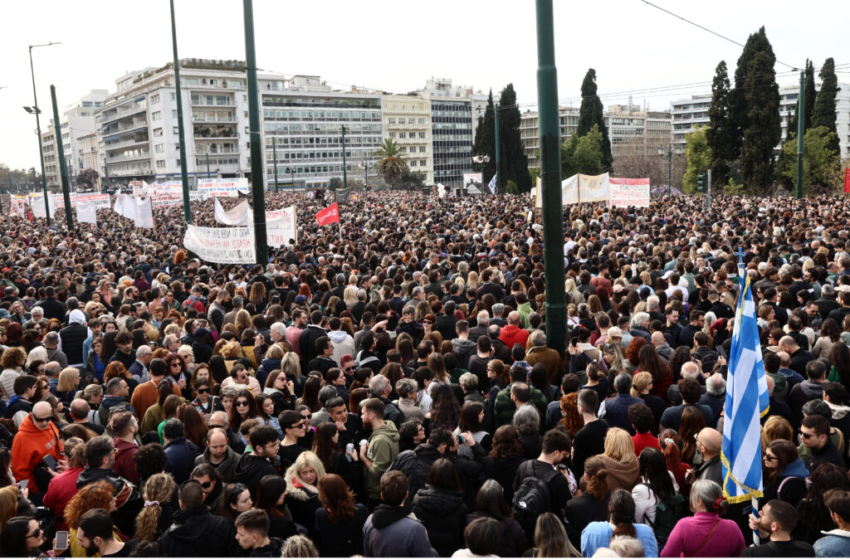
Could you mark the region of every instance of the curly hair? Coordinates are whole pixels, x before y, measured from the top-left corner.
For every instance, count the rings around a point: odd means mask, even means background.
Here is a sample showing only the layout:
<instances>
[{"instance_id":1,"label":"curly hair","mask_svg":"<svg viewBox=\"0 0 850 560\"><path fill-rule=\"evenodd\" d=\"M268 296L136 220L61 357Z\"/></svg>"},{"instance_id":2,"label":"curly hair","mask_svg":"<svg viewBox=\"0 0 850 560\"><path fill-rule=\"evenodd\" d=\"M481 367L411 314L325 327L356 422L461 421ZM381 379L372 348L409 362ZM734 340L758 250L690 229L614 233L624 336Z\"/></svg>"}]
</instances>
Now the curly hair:
<instances>
[{"instance_id":1,"label":"curly hair","mask_svg":"<svg viewBox=\"0 0 850 560\"><path fill-rule=\"evenodd\" d=\"M572 437L584 426L583 418L579 413L577 408L578 392L574 392L563 396L560 400L560 408L563 416L560 422L561 427Z\"/></svg>"},{"instance_id":2,"label":"curly hair","mask_svg":"<svg viewBox=\"0 0 850 560\"><path fill-rule=\"evenodd\" d=\"M647 344L646 340L641 337L634 337L628 344L625 354L627 359L632 365L637 366L640 362L640 349Z\"/></svg>"},{"instance_id":3,"label":"curly hair","mask_svg":"<svg viewBox=\"0 0 850 560\"><path fill-rule=\"evenodd\" d=\"M492 447L489 455L491 459L506 458L515 454L521 455L524 451L519 441L519 436L515 427L511 425L503 425L496 430L493 437Z\"/></svg>"},{"instance_id":4,"label":"curly hair","mask_svg":"<svg viewBox=\"0 0 850 560\"><path fill-rule=\"evenodd\" d=\"M0 367L4 369L13 369L21 367L26 363L27 355L22 348L15 346L6 349L0 357Z\"/></svg>"},{"instance_id":5,"label":"curly hair","mask_svg":"<svg viewBox=\"0 0 850 560\"><path fill-rule=\"evenodd\" d=\"M68 503L64 511L64 517L66 522L71 529L77 529L79 520L85 513L93 509L101 508L111 512L114 508L113 500L114 496L114 489L112 485L104 479L88 485L79 490Z\"/></svg>"},{"instance_id":6,"label":"curly hair","mask_svg":"<svg viewBox=\"0 0 850 560\"><path fill-rule=\"evenodd\" d=\"M107 381L115 377L119 377L129 379L132 377L126 369L124 365L119 361L115 361L108 364L105 369L104 374L104 383L109 382Z\"/></svg>"},{"instance_id":7,"label":"curly hair","mask_svg":"<svg viewBox=\"0 0 850 560\"><path fill-rule=\"evenodd\" d=\"M160 518L162 514L162 508L160 504L170 502L176 484L170 474L161 473L153 475L144 485L144 496L146 503L154 503L150 505L146 505L138 515L136 521L136 532L134 538L145 541L155 542L157 538L157 531Z\"/></svg>"}]
</instances>

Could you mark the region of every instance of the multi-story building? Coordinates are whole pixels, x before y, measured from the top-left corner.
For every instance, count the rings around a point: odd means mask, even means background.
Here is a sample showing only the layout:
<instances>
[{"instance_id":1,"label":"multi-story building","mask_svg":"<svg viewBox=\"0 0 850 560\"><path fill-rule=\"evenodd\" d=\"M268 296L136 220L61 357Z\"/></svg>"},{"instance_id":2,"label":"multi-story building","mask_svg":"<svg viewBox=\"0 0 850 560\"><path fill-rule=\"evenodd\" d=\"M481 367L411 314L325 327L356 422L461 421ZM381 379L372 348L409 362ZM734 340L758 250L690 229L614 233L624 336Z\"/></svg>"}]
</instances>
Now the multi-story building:
<instances>
[{"instance_id":1,"label":"multi-story building","mask_svg":"<svg viewBox=\"0 0 850 560\"><path fill-rule=\"evenodd\" d=\"M68 172L73 184L73 179L83 168L79 138L95 132L95 112L103 103L108 94L107 90L91 90L88 94L71 104L65 109L60 117L60 127L64 153ZM60 184L60 167L57 159L58 151L55 146L55 140L54 119L50 118L47 127L42 133L42 145L44 152L45 172L48 184Z\"/></svg>"},{"instance_id":2,"label":"multi-story building","mask_svg":"<svg viewBox=\"0 0 850 560\"><path fill-rule=\"evenodd\" d=\"M420 94L400 95L384 94L382 100L383 114L383 134L385 139L391 139L398 144L404 159L411 171L422 174L426 185L434 185L434 171L433 164L432 141L431 106L430 94L422 93Z\"/></svg>"},{"instance_id":3,"label":"multi-story building","mask_svg":"<svg viewBox=\"0 0 850 560\"><path fill-rule=\"evenodd\" d=\"M710 122L708 111L711 101L711 94L699 94L693 95L688 99L679 100L672 102L672 140L675 150L679 151L683 151L686 145L685 136L693 132L699 127L708 126Z\"/></svg>"},{"instance_id":4,"label":"multi-story building","mask_svg":"<svg viewBox=\"0 0 850 560\"><path fill-rule=\"evenodd\" d=\"M659 145L667 145L670 141L671 121L670 112L653 112L631 105L611 105L603 114L611 142L614 158L619 153L639 153L645 155L656 153ZM539 168L539 116L537 112L529 111L522 115L520 127L521 140L528 158L530 168ZM559 131L561 144L577 133L580 109L576 107L559 107Z\"/></svg>"},{"instance_id":5,"label":"multi-story building","mask_svg":"<svg viewBox=\"0 0 850 560\"><path fill-rule=\"evenodd\" d=\"M335 91L318 77L297 75L289 79L259 76L259 88L262 101L266 184L274 185L276 155L278 184L283 187L294 186L313 188L327 186L332 178L343 179L343 126L345 130L345 166L349 178L364 177L367 171L363 166L375 161L374 153L379 149L382 141L381 93L353 88L351 92ZM370 174L369 183L375 180Z\"/></svg>"},{"instance_id":6,"label":"multi-story building","mask_svg":"<svg viewBox=\"0 0 850 560\"><path fill-rule=\"evenodd\" d=\"M685 149L685 135L694 131L697 126L709 126L708 108L711 102L711 94L693 95L690 99L677 100L672 103L673 121L673 144L680 149ZM839 138L842 159L850 158L850 84L839 84L840 89L837 96L836 103L837 120L836 125ZM793 85L780 87L780 115L782 131L781 136L784 141L787 134L787 126L796 110L799 93L799 85ZM819 90L819 84L816 84L816 90Z\"/></svg>"},{"instance_id":7,"label":"multi-story building","mask_svg":"<svg viewBox=\"0 0 850 560\"><path fill-rule=\"evenodd\" d=\"M116 81L116 88L95 115L102 177L108 181L123 183L136 179L151 182L181 179L179 150L178 117L173 67L170 63L158 68L151 67L124 75ZM208 176L230 178L250 175L247 85L244 62L184 58L181 62L181 89L184 121L187 171L191 184Z\"/></svg>"},{"instance_id":8,"label":"multi-story building","mask_svg":"<svg viewBox=\"0 0 850 560\"><path fill-rule=\"evenodd\" d=\"M79 146L79 150L80 166L81 170L91 169L95 170L99 170L99 161L97 147L97 136L95 132L78 138ZM99 190L100 186L100 179L94 184L95 190Z\"/></svg>"}]
</instances>

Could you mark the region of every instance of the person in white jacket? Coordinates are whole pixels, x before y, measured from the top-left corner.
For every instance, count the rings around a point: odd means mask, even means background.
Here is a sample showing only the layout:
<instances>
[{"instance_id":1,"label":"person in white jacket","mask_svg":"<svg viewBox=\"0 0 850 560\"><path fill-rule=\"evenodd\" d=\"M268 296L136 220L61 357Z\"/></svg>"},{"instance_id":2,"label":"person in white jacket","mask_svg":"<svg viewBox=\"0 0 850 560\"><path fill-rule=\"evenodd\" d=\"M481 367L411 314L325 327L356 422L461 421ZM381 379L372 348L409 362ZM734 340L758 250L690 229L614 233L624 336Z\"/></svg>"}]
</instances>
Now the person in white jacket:
<instances>
[{"instance_id":1,"label":"person in white jacket","mask_svg":"<svg viewBox=\"0 0 850 560\"><path fill-rule=\"evenodd\" d=\"M633 488L632 493L635 503L635 522L654 526L656 515L656 507L658 503L678 493L679 489L674 476L667 468L664 456L660 450L652 448L644 448L639 458L641 481Z\"/></svg>"},{"instance_id":2,"label":"person in white jacket","mask_svg":"<svg viewBox=\"0 0 850 560\"><path fill-rule=\"evenodd\" d=\"M353 337L341 329L341 320L336 317L332 317L329 322L330 330L327 334L333 344L334 348L331 358L341 367L342 356L355 354L355 346Z\"/></svg>"}]
</instances>

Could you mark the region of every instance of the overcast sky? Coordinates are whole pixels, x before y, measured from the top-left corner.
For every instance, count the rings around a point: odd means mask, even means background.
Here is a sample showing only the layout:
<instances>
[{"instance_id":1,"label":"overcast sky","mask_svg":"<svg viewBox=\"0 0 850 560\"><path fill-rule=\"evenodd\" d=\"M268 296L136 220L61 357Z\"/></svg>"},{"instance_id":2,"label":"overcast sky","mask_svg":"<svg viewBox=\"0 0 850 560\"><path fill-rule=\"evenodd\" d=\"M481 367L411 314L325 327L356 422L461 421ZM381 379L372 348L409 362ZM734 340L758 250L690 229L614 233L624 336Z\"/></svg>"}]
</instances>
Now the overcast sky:
<instances>
[{"instance_id":1,"label":"overcast sky","mask_svg":"<svg viewBox=\"0 0 850 560\"><path fill-rule=\"evenodd\" d=\"M434 0L418 2L383 0L337 1L254 0L257 59L261 69L289 74L317 74L340 89L354 84L402 94L423 86L429 77L441 77L485 92L513 82L521 104L537 103L535 8L534 1ZM49 85L56 85L60 110L93 88L115 89L115 79L129 71L166 64L172 57L168 0L33 0L26 2L2 1L0 17L5 23L0 39L0 97L0 161L16 168L39 165L34 120L21 107L34 104L27 45L55 41L63 44L33 51L39 104L44 114L51 113ZM579 104L580 86L588 67L596 68L600 95L711 81L717 63L725 58L732 74L741 48L685 23L638 0L598 0L590 2L555 0L556 57L561 104ZM779 61L801 67L808 56L819 67L825 58L834 57L837 64L850 63L847 33L850 11L849 0L815 0L807 4L785 0L716 0L710 2L659 0L654 3L742 43L763 24ZM242 2L238 0L176 0L180 58L245 59ZM669 107L669 101L711 89L706 84L687 89L633 94L633 102L661 110ZM605 105L628 102L628 95L602 98ZM780 85L794 83L798 78L787 73L778 77ZM777 63L776 72L787 72L790 68ZM838 79L850 82L850 70Z\"/></svg>"}]
</instances>

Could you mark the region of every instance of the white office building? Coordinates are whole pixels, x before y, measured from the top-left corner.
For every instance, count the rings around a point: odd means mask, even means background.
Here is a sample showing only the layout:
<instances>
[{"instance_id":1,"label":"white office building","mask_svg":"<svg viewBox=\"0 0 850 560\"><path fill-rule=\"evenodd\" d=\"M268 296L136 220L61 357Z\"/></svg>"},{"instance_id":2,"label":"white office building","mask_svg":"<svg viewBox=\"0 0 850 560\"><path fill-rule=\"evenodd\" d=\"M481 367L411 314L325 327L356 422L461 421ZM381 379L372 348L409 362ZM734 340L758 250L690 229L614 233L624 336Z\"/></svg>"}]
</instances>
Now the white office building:
<instances>
[{"instance_id":1,"label":"white office building","mask_svg":"<svg viewBox=\"0 0 850 560\"><path fill-rule=\"evenodd\" d=\"M60 125L63 147L68 173L73 187L75 177L85 168L81 147L80 139L95 132L95 112L103 103L108 94L107 90L92 90L86 95L67 106L60 117ZM60 175L60 168L55 140L54 119L49 117L47 128L43 130L41 139L44 156L45 173L48 184L59 185L61 180ZM46 112L52 115L52 107L49 111L41 109L43 116Z\"/></svg>"}]
</instances>

